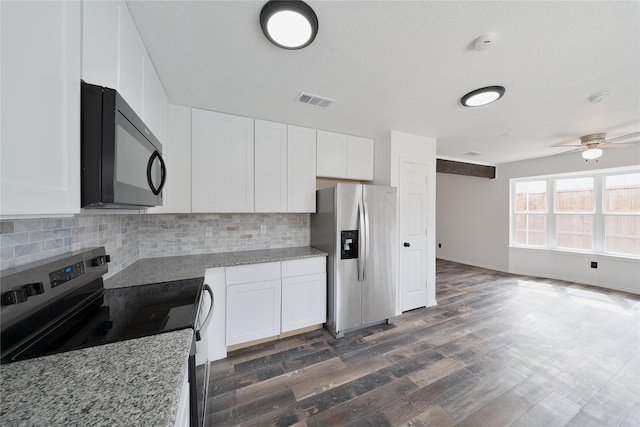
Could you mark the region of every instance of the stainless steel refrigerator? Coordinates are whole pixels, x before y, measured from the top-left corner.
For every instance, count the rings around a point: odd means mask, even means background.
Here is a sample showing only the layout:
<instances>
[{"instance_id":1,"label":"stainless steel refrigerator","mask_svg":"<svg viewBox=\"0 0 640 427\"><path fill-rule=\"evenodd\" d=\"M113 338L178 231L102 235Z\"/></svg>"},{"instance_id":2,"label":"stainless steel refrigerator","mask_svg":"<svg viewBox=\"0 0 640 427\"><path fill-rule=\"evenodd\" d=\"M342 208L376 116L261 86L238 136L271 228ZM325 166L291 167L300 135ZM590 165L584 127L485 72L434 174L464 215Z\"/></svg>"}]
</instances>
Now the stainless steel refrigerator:
<instances>
[{"instance_id":1,"label":"stainless steel refrigerator","mask_svg":"<svg viewBox=\"0 0 640 427\"><path fill-rule=\"evenodd\" d=\"M333 187L317 190L317 212L310 215L311 245L330 254L327 259L328 305L327 329L336 337L342 337L345 331L372 324L390 320L395 315L396 303L397 234L396 221L396 187L343 183L338 183Z\"/></svg>"}]
</instances>

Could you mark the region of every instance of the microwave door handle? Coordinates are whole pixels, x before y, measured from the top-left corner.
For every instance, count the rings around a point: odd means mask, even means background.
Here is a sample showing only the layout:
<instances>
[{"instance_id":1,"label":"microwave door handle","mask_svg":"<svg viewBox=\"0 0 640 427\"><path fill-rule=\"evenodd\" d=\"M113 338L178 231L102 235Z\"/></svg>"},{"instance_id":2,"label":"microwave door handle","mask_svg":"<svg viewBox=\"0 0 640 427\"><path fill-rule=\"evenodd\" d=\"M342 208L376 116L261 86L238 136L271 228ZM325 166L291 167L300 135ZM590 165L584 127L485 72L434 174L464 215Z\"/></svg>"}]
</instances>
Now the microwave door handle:
<instances>
[{"instance_id":1,"label":"microwave door handle","mask_svg":"<svg viewBox=\"0 0 640 427\"><path fill-rule=\"evenodd\" d=\"M166 182L166 168L165 163L162 157L159 152L155 150L150 157L147 164L147 176L148 184L150 188L154 195L158 195L162 190ZM153 162L154 162L156 158L159 160L161 169L161 180L160 185L156 188L153 182L152 171Z\"/></svg>"},{"instance_id":2,"label":"microwave door handle","mask_svg":"<svg viewBox=\"0 0 640 427\"><path fill-rule=\"evenodd\" d=\"M167 171L166 170L166 166L163 158L161 154L159 152L158 155L158 160L160 161L161 173L161 181L157 191L158 191L158 194L162 191L166 183L166 175Z\"/></svg>"}]
</instances>

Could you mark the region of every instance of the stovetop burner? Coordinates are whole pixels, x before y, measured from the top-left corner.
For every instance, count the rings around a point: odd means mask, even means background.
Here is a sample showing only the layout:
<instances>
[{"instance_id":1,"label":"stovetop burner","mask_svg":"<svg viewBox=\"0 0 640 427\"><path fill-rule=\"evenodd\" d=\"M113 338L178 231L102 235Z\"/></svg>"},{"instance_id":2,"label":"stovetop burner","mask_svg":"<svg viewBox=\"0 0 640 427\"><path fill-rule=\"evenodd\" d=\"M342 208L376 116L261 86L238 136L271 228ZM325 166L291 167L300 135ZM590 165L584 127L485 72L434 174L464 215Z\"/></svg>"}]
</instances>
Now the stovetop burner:
<instances>
[{"instance_id":1,"label":"stovetop burner","mask_svg":"<svg viewBox=\"0 0 640 427\"><path fill-rule=\"evenodd\" d=\"M200 278L104 290L102 276L107 270L108 256L104 254L104 248L95 248L74 253L2 273L2 311L1 362L5 363L118 341L187 328L194 328L204 278ZM30 288L40 289L41 293L31 292Z\"/></svg>"}]
</instances>

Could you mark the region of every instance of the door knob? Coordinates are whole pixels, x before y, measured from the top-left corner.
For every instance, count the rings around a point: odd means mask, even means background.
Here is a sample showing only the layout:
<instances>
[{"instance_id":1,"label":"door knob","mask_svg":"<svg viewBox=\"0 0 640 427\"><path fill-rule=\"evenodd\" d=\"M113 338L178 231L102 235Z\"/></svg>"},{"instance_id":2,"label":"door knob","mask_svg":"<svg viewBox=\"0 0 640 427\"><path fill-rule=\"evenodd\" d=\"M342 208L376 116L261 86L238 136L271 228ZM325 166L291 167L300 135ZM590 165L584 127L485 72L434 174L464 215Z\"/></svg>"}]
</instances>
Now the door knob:
<instances>
[{"instance_id":1,"label":"door knob","mask_svg":"<svg viewBox=\"0 0 640 427\"><path fill-rule=\"evenodd\" d=\"M404 242L403 246L406 247L410 247L410 243L406 242Z\"/></svg>"}]
</instances>

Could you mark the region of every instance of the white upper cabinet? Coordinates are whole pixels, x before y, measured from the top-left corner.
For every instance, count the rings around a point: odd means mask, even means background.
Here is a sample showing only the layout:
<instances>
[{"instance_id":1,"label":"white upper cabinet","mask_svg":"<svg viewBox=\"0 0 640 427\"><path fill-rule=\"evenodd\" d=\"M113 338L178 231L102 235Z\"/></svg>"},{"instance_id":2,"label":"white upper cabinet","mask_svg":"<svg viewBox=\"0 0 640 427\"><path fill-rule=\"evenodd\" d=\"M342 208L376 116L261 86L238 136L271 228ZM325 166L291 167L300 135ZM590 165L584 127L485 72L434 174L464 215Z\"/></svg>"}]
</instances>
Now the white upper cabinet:
<instances>
[{"instance_id":1,"label":"white upper cabinet","mask_svg":"<svg viewBox=\"0 0 640 427\"><path fill-rule=\"evenodd\" d=\"M163 205L148 209L146 213L191 213L191 108L187 107L169 104L167 108L167 129L165 141L163 141L163 155L166 165L168 177L163 192Z\"/></svg>"},{"instance_id":2,"label":"white upper cabinet","mask_svg":"<svg viewBox=\"0 0 640 427\"><path fill-rule=\"evenodd\" d=\"M347 178L347 135L319 130L317 132L317 176L326 177Z\"/></svg>"},{"instance_id":3,"label":"white upper cabinet","mask_svg":"<svg viewBox=\"0 0 640 427\"><path fill-rule=\"evenodd\" d=\"M287 212L287 125L278 123L260 120L255 120L255 212Z\"/></svg>"},{"instance_id":4,"label":"white upper cabinet","mask_svg":"<svg viewBox=\"0 0 640 427\"><path fill-rule=\"evenodd\" d=\"M0 84L2 88L1 107L0 186L0 217L19 217L23 215L68 215L80 212L80 86L81 54L81 8L78 2L4 2L0 2L2 69Z\"/></svg>"},{"instance_id":5,"label":"white upper cabinet","mask_svg":"<svg viewBox=\"0 0 640 427\"><path fill-rule=\"evenodd\" d=\"M370 181L373 180L374 156L374 140L369 138L365 138L318 130L317 135L317 176L324 177Z\"/></svg>"},{"instance_id":6,"label":"white upper cabinet","mask_svg":"<svg viewBox=\"0 0 640 427\"><path fill-rule=\"evenodd\" d=\"M255 212L315 212L316 130L312 129L259 120L255 120Z\"/></svg>"},{"instance_id":7,"label":"white upper cabinet","mask_svg":"<svg viewBox=\"0 0 640 427\"><path fill-rule=\"evenodd\" d=\"M83 25L82 36L82 77L87 83L96 84L112 88L118 88L119 28L120 10L124 3L116 1L85 1L82 5L82 21Z\"/></svg>"},{"instance_id":8,"label":"white upper cabinet","mask_svg":"<svg viewBox=\"0 0 640 427\"><path fill-rule=\"evenodd\" d=\"M161 143L164 143L166 136L167 110L168 100L161 82L148 56L144 56L143 102L144 122Z\"/></svg>"},{"instance_id":9,"label":"white upper cabinet","mask_svg":"<svg viewBox=\"0 0 640 427\"><path fill-rule=\"evenodd\" d=\"M373 180L374 174L374 139L352 136L348 136L347 141L347 178L369 181Z\"/></svg>"},{"instance_id":10,"label":"white upper cabinet","mask_svg":"<svg viewBox=\"0 0 640 427\"><path fill-rule=\"evenodd\" d=\"M315 191L316 183L316 130L312 129L289 125L287 128L288 139L287 160L287 189L288 199L287 212L316 212L316 195Z\"/></svg>"},{"instance_id":11,"label":"white upper cabinet","mask_svg":"<svg viewBox=\"0 0 640 427\"><path fill-rule=\"evenodd\" d=\"M254 136L253 119L192 108L192 212L254 212Z\"/></svg>"},{"instance_id":12,"label":"white upper cabinet","mask_svg":"<svg viewBox=\"0 0 640 427\"><path fill-rule=\"evenodd\" d=\"M118 91L130 107L144 120L144 103L143 99L144 95L144 59L146 55L146 50L144 45L141 40L134 22L125 4L121 4L120 9L119 54L118 69Z\"/></svg>"},{"instance_id":13,"label":"white upper cabinet","mask_svg":"<svg viewBox=\"0 0 640 427\"><path fill-rule=\"evenodd\" d=\"M89 83L116 89L128 104L145 123L162 144L166 136L166 122L167 96L126 5L124 1L83 1L82 6L82 79Z\"/></svg>"}]
</instances>

